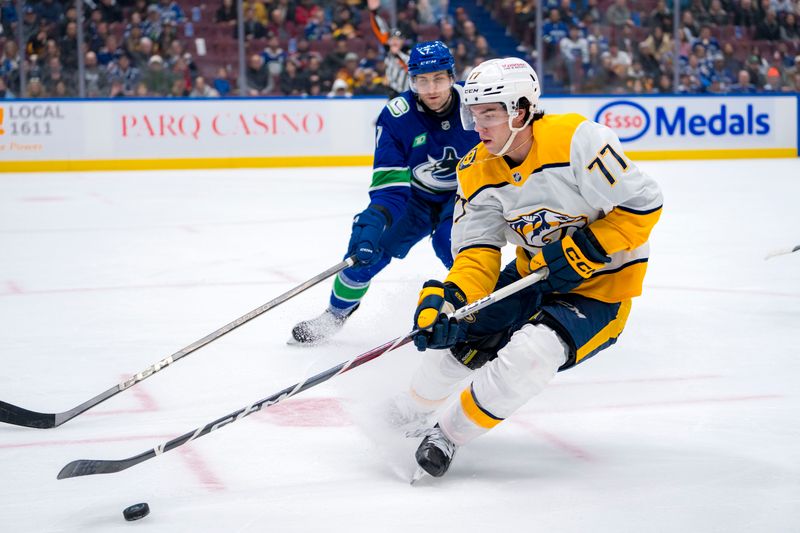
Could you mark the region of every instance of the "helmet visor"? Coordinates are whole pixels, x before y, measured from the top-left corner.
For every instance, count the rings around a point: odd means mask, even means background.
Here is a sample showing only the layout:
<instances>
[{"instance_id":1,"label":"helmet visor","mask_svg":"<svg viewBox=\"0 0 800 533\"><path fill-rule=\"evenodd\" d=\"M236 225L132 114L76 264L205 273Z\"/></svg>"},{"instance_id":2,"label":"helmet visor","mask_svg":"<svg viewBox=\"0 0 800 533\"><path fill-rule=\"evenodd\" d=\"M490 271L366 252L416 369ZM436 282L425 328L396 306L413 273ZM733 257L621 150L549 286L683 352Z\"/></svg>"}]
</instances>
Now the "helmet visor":
<instances>
[{"instance_id":1,"label":"helmet visor","mask_svg":"<svg viewBox=\"0 0 800 533\"><path fill-rule=\"evenodd\" d=\"M411 76L409 81L412 91L419 94L427 94L446 91L451 88L454 82L453 78L448 71L442 71Z\"/></svg>"},{"instance_id":2,"label":"helmet visor","mask_svg":"<svg viewBox=\"0 0 800 533\"><path fill-rule=\"evenodd\" d=\"M478 127L487 128L509 123L509 115L502 105L495 105L489 106L484 104L464 106L461 107L461 117L463 127L468 130L474 130Z\"/></svg>"}]
</instances>

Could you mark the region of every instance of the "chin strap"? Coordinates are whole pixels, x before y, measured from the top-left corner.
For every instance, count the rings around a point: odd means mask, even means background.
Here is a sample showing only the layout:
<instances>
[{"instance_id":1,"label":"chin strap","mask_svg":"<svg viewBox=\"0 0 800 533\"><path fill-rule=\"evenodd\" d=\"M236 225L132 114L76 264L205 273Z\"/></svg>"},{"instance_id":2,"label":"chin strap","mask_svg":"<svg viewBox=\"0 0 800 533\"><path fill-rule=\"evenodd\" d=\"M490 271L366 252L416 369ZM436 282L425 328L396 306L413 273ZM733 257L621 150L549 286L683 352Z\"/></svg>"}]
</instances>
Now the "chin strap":
<instances>
[{"instance_id":1,"label":"chin strap","mask_svg":"<svg viewBox=\"0 0 800 533\"><path fill-rule=\"evenodd\" d=\"M516 116L513 117L509 115L509 127L511 131L511 134L506 142L503 146L501 150L495 155L499 157L505 156L518 133L522 131L528 127L532 121L533 117L533 113L530 113L530 115L523 125L518 128L513 128L512 123Z\"/></svg>"}]
</instances>

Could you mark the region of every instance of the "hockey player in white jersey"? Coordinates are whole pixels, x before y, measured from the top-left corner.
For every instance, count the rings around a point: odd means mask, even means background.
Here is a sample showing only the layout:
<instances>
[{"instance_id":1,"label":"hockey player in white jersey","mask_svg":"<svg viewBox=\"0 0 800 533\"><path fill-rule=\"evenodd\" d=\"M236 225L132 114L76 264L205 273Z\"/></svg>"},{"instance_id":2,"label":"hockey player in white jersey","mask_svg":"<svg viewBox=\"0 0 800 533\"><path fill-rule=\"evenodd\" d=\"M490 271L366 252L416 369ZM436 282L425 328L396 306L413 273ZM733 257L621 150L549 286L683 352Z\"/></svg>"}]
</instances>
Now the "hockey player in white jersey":
<instances>
[{"instance_id":1,"label":"hockey player in white jersey","mask_svg":"<svg viewBox=\"0 0 800 533\"><path fill-rule=\"evenodd\" d=\"M418 434L424 437L415 454L419 466L434 477L445 474L456 450L503 421L545 387L557 372L575 366L615 343L626 323L633 298L640 295L648 259L648 235L661 214L662 197L658 184L626 157L613 130L576 114L546 115L538 108L540 89L536 72L523 60L508 58L486 61L474 69L466 81L461 109L464 127L478 131L482 142L460 161L452 238L453 264L445 280L425 282L414 317L414 327L421 331L413 340L420 350L429 349L411 381L410 399L418 414L436 411L435 426ZM472 320L448 321L445 314L546 266L548 278L475 314ZM507 242L516 246L516 260L501 269L501 249ZM444 402L469 375L470 381L456 400L444 407Z\"/></svg>"}]
</instances>

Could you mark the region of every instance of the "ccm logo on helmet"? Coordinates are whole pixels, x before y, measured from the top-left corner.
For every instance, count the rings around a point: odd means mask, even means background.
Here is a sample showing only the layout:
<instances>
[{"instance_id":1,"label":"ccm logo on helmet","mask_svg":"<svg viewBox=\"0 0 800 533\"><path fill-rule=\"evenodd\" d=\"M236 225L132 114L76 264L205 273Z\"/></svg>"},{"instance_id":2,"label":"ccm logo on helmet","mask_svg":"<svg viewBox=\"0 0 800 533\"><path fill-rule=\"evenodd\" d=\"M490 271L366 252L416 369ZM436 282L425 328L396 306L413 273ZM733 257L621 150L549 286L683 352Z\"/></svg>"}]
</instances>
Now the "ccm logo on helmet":
<instances>
[{"instance_id":1,"label":"ccm logo on helmet","mask_svg":"<svg viewBox=\"0 0 800 533\"><path fill-rule=\"evenodd\" d=\"M528 65L525 63L515 63L511 64L505 64L501 66L506 70L510 70L522 68L528 68Z\"/></svg>"}]
</instances>

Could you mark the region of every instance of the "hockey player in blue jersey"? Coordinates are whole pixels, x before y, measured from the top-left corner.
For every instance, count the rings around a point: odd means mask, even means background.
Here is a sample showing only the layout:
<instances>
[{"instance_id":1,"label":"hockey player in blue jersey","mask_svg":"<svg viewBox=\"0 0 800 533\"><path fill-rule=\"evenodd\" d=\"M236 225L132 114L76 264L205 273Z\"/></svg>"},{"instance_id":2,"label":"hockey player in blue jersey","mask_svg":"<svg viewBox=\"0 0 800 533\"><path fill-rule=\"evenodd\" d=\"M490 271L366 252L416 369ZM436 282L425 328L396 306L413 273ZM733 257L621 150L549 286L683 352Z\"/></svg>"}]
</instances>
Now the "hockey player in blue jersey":
<instances>
[{"instance_id":1,"label":"hockey player in blue jersey","mask_svg":"<svg viewBox=\"0 0 800 533\"><path fill-rule=\"evenodd\" d=\"M370 202L367 208L355 216L346 256L355 255L357 263L339 273L335 279L328 308L318 317L298 323L292 330L292 337L297 343L312 344L325 340L340 329L351 314L357 309L369 286L371 280L395 258L404 258L412 246L429 235L436 254L448 270L453 262L450 246L453 206L456 187L456 167L459 160L480 141L477 132L463 130L460 118L460 96L455 86L454 59L446 45L439 41L419 43L411 51L408 66L411 90L402 93L387 104L377 119L372 181L369 191Z\"/></svg>"}]
</instances>

